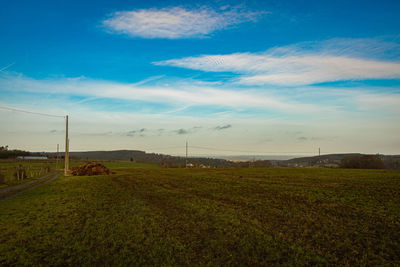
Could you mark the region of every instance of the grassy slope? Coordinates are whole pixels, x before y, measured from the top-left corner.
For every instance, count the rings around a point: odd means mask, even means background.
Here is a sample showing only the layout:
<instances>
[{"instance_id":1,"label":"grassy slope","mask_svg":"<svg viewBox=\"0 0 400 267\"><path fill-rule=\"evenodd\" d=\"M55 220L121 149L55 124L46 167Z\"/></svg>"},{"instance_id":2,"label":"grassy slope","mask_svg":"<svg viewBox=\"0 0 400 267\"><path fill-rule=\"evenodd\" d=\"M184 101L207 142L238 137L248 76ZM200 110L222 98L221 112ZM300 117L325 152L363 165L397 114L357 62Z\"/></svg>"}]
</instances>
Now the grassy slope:
<instances>
[{"instance_id":1,"label":"grassy slope","mask_svg":"<svg viewBox=\"0 0 400 267\"><path fill-rule=\"evenodd\" d=\"M400 264L400 172L392 171L309 169L178 169L168 169L132 168L127 164L112 163L117 174L111 176L83 177L64 177L0 204L0 264L86 264L117 265L136 264L140 265L203 264L219 265L226 264L248 265L253 264L303 264L318 263L334 265L341 264Z\"/></svg>"}]
</instances>

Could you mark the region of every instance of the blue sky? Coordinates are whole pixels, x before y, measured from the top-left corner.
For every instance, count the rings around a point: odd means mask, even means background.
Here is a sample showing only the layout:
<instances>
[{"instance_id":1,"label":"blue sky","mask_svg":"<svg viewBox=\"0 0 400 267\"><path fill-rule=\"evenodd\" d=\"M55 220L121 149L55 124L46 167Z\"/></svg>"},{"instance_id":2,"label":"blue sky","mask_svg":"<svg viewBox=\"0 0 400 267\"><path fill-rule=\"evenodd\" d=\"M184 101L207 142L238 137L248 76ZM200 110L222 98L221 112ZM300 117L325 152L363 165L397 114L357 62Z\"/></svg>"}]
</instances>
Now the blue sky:
<instances>
[{"instance_id":1,"label":"blue sky","mask_svg":"<svg viewBox=\"0 0 400 267\"><path fill-rule=\"evenodd\" d=\"M127 1L10 1L2 4L0 18L0 106L59 115L69 114L71 118L71 150L139 149L182 155L184 143L187 139L193 146L214 148L209 150L191 149L194 154L311 154L320 147L326 152L399 153L400 112L400 20L397 13L400 8L399 1ZM0 134L3 145L31 150L53 151L56 143L62 144L64 121L58 118L42 117L4 109L0 110Z\"/></svg>"}]
</instances>

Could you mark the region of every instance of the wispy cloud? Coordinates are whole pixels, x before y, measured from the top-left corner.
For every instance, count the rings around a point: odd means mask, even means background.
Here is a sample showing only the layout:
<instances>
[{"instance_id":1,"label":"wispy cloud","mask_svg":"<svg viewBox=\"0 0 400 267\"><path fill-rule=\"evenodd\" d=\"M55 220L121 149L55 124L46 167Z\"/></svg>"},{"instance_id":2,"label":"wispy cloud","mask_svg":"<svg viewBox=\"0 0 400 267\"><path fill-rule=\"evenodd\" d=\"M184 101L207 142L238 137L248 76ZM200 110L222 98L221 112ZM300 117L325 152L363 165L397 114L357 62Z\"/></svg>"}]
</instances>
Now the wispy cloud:
<instances>
[{"instance_id":1,"label":"wispy cloud","mask_svg":"<svg viewBox=\"0 0 400 267\"><path fill-rule=\"evenodd\" d=\"M196 126L191 128L186 129L180 128L182 129L178 129L174 131L173 132L179 135L183 135L190 134L194 133L200 130L201 129L203 128L199 126Z\"/></svg>"},{"instance_id":2,"label":"wispy cloud","mask_svg":"<svg viewBox=\"0 0 400 267\"><path fill-rule=\"evenodd\" d=\"M179 135L182 135L190 133L188 132L190 131L183 129L178 129L177 131L176 129L176 133Z\"/></svg>"},{"instance_id":3,"label":"wispy cloud","mask_svg":"<svg viewBox=\"0 0 400 267\"><path fill-rule=\"evenodd\" d=\"M365 93L361 94L359 92L356 96L356 102L361 109L368 110L373 110L380 111L385 110L394 113L400 114L400 94L395 94L373 93Z\"/></svg>"},{"instance_id":4,"label":"wispy cloud","mask_svg":"<svg viewBox=\"0 0 400 267\"><path fill-rule=\"evenodd\" d=\"M0 92L4 96L31 93L29 98L22 101L31 106L33 98L38 99L44 95L58 103L57 107L65 108L65 112L50 111L51 114L64 114L70 110L83 109L87 111L94 110L101 113L101 117L111 122L119 119L114 117L116 112L140 114L143 119L145 115L154 115L165 118L170 117L179 117L196 118L203 117L208 112L213 112L213 117L225 119L204 127L214 131L228 129L230 124L225 124L227 119L236 124L232 117L251 118L259 117L278 118L301 118L322 117L326 120L363 114L367 111L374 111L375 116L388 115L397 116L400 112L400 101L398 89L390 91L384 88L368 89L353 86L351 89L319 86L288 88L281 87L277 90L265 88L253 88L244 90L233 85L221 86L215 86L204 84L172 82L163 84L149 85L138 85L90 79L86 78L70 79L66 78L37 80L21 75L0 75ZM110 107L104 106L100 107L95 103L77 101L75 100L88 97L102 100L107 99ZM152 135L176 134L171 130L141 133L147 135ZM138 131L143 127L157 129L164 126L149 127L146 123L142 127L135 129L122 129L126 133L130 131ZM191 107L182 112L167 113L166 109L175 111L187 106ZM145 108L139 110L129 108L133 106L131 102ZM127 108L120 109L121 101ZM138 132L132 132L131 135L138 136ZM181 129L180 125L173 129ZM160 110L159 105L164 107ZM21 97L17 101L21 102ZM55 109L54 105L51 109Z\"/></svg>"},{"instance_id":5,"label":"wispy cloud","mask_svg":"<svg viewBox=\"0 0 400 267\"><path fill-rule=\"evenodd\" d=\"M216 130L218 131L228 129L232 127L232 125L228 124L226 125L218 126L213 129Z\"/></svg>"},{"instance_id":6,"label":"wispy cloud","mask_svg":"<svg viewBox=\"0 0 400 267\"><path fill-rule=\"evenodd\" d=\"M220 126L214 128L210 128L201 126L197 126L185 128L171 129L150 129L144 128L136 130L125 131L119 132L110 132L95 134L98 135L113 135L117 136L138 137L149 137L164 136L185 135L194 134L203 131L203 132L207 131L222 130L227 129L233 127L230 125L226 125ZM53 130L49 133L59 133L60 131ZM92 135L85 133L78 133L81 135Z\"/></svg>"},{"instance_id":7,"label":"wispy cloud","mask_svg":"<svg viewBox=\"0 0 400 267\"><path fill-rule=\"evenodd\" d=\"M16 63L14 62L12 63L11 63L1 68L0 67L0 72L3 72L10 67Z\"/></svg>"},{"instance_id":8,"label":"wispy cloud","mask_svg":"<svg viewBox=\"0 0 400 267\"><path fill-rule=\"evenodd\" d=\"M143 137L145 136L145 132L147 132L147 129L143 128L142 128L138 130L133 130L129 131L126 133L125 134L126 136L133 137L138 136Z\"/></svg>"},{"instance_id":9,"label":"wispy cloud","mask_svg":"<svg viewBox=\"0 0 400 267\"><path fill-rule=\"evenodd\" d=\"M272 110L280 110L286 112L300 113L314 112L321 109L311 104L306 104L293 101L275 96L266 92L254 90L246 90L228 89L209 86L182 84L178 82L167 86L142 86L83 78L73 79L38 80L18 75L14 76L6 76L0 77L0 88L7 88L14 91L21 91L37 93L45 93L116 99L145 101L151 103L163 103L180 107L183 106L214 106L236 108L258 108Z\"/></svg>"},{"instance_id":10,"label":"wispy cloud","mask_svg":"<svg viewBox=\"0 0 400 267\"><path fill-rule=\"evenodd\" d=\"M121 11L113 13L110 17L104 20L103 24L109 31L124 34L131 36L146 38L162 38L173 39L184 38L203 37L215 31L223 29L233 25L248 21L256 21L264 12L252 12L238 8L230 8L217 11L210 8L204 7L196 9L187 9L180 7L171 7L167 8L159 9L154 8L150 9L144 9L129 11Z\"/></svg>"},{"instance_id":11,"label":"wispy cloud","mask_svg":"<svg viewBox=\"0 0 400 267\"><path fill-rule=\"evenodd\" d=\"M108 131L106 132L83 132L78 134L91 137L100 136L112 136L114 133L112 131Z\"/></svg>"},{"instance_id":12,"label":"wispy cloud","mask_svg":"<svg viewBox=\"0 0 400 267\"><path fill-rule=\"evenodd\" d=\"M400 46L390 43L382 43L376 42L372 44L368 45L371 41L367 41L365 45L358 39L354 42L353 46L358 49L356 53L352 54L351 45L351 40L345 41L341 39L339 47L334 49L331 41L327 41L316 44L300 44L291 46L274 48L261 53L238 53L222 55L203 55L195 57L188 57L180 59L174 59L153 63L157 65L172 66L204 71L211 72L230 72L240 74L240 76L234 80L238 83L248 85L261 85L266 84L286 86L306 85L332 81L351 80L384 79L396 79L400 78L400 63L391 61L367 58L367 52L373 52L382 54L385 48L389 49L393 52L400 50ZM378 47L380 43L383 47ZM363 49L367 51L362 53Z\"/></svg>"}]
</instances>

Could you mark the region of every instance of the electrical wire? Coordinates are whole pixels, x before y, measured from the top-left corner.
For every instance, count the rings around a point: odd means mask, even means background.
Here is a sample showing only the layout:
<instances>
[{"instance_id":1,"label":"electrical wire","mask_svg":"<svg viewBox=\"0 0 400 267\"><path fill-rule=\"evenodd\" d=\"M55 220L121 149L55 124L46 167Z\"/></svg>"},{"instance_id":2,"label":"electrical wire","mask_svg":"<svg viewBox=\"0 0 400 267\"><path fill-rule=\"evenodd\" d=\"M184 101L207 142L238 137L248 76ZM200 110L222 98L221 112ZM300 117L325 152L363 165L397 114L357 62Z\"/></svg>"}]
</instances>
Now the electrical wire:
<instances>
[{"instance_id":1,"label":"electrical wire","mask_svg":"<svg viewBox=\"0 0 400 267\"><path fill-rule=\"evenodd\" d=\"M315 151L301 152L288 152L284 151L279 152L263 151L252 151L236 150L224 149L214 148L195 146L190 146L188 147L194 148L206 150L219 151L233 152L248 153L264 153L262 154L268 153L277 154L275 153L290 154L307 154L316 153Z\"/></svg>"},{"instance_id":2,"label":"electrical wire","mask_svg":"<svg viewBox=\"0 0 400 267\"><path fill-rule=\"evenodd\" d=\"M182 149L185 147L183 146L177 146L173 147L167 147L151 148L141 148L144 150L152 151L157 150L161 150L176 149Z\"/></svg>"},{"instance_id":3,"label":"electrical wire","mask_svg":"<svg viewBox=\"0 0 400 267\"><path fill-rule=\"evenodd\" d=\"M34 112L20 109L8 107L2 106L0 106L0 109L3 109L13 111L25 113L30 114L44 116L50 117L65 118L65 116L56 115L43 113L38 112Z\"/></svg>"}]
</instances>

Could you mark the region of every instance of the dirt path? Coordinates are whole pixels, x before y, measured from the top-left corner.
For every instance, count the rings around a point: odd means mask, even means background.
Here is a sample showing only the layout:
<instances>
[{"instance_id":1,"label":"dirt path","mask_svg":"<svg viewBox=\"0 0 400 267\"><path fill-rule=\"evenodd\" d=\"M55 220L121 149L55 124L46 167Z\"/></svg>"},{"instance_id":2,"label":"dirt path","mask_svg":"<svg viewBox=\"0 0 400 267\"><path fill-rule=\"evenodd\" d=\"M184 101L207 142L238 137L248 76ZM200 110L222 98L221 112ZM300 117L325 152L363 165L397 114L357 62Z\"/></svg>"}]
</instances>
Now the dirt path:
<instances>
[{"instance_id":1,"label":"dirt path","mask_svg":"<svg viewBox=\"0 0 400 267\"><path fill-rule=\"evenodd\" d=\"M0 202L11 198L24 192L32 189L40 185L44 184L53 180L57 178L60 174L59 172L54 172L47 174L38 179L33 180L26 183L8 187L3 189L0 189Z\"/></svg>"}]
</instances>

